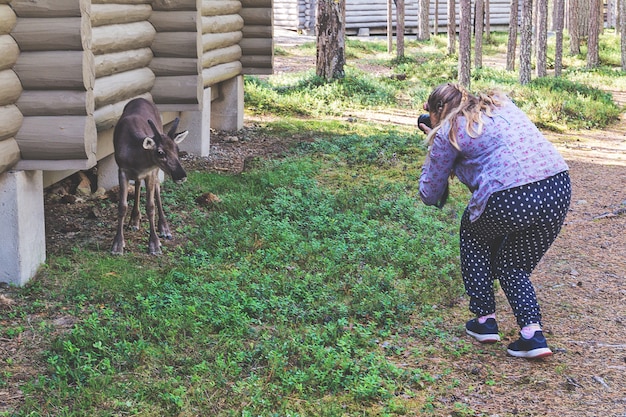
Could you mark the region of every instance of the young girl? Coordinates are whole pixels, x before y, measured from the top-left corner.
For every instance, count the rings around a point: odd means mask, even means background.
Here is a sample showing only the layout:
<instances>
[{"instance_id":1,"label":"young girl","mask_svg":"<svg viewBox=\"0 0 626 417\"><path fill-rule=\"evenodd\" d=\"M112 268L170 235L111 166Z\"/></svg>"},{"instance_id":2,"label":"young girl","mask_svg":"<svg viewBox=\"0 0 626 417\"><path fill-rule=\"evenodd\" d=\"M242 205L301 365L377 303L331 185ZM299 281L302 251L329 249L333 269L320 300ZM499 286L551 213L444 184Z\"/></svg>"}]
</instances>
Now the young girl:
<instances>
[{"instance_id":1,"label":"young girl","mask_svg":"<svg viewBox=\"0 0 626 417\"><path fill-rule=\"evenodd\" d=\"M428 134L429 152L420 177L420 197L426 205L442 205L447 195L448 177L455 176L471 190L472 196L462 216L460 227L460 245L461 267L465 288L470 300L469 309L476 317L466 323L466 333L483 343L493 343L500 340L495 314L496 310L493 281L498 279L521 329L519 339L508 346L507 352L512 356L528 358L541 358L552 354L542 333L540 308L529 276L557 236L562 226L570 204L571 188L567 164L554 147L518 107L505 96L495 93L473 95L460 85L448 83L435 88L423 108L429 112L432 129L421 123L419 127Z\"/></svg>"}]
</instances>

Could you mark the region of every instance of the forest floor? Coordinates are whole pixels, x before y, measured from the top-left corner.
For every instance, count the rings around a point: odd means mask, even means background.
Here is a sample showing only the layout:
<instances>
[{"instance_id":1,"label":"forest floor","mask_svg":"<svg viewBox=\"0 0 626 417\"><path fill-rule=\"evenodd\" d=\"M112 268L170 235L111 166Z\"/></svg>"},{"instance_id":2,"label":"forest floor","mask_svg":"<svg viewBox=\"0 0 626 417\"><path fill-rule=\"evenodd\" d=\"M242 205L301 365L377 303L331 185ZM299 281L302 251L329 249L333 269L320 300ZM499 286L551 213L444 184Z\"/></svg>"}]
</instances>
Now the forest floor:
<instances>
[{"instance_id":1,"label":"forest floor","mask_svg":"<svg viewBox=\"0 0 626 417\"><path fill-rule=\"evenodd\" d=\"M533 279L543 311L545 329L549 344L555 353L551 358L535 361L512 358L506 355L506 343L517 339L517 327L503 293L498 294L498 320L505 339L500 343L479 349L480 354L462 354L451 360L449 354L432 357L427 369L430 374L442 375L447 382L426 387L436 409L429 415L444 416L599 416L626 417L626 118L622 117L620 122L606 129L569 132L561 134L545 133L563 154L569 164L573 187L572 204L562 232L534 273ZM201 168L227 173L242 172L250 158L280 154L289 147L283 140L259 134L255 126L259 120L249 117L243 131L235 133L213 132L210 156ZM47 248L49 253L62 253L82 239L94 239L93 220L86 224L87 218L97 216L103 232L110 235L115 217L113 213L96 213L86 204L59 204L46 199ZM360 112L346 116L383 123L415 125L416 115L405 111ZM288 54L275 56L275 73L298 71L315 67L314 58ZM443 310L445 331L455 333L470 316L465 303ZM16 383L0 388L0 411L9 410L24 400ZM0 357L14 358L27 354L15 339L1 339ZM276 45L286 49L313 38L283 32L276 37ZM15 382L36 376L36 366L11 380ZM10 308L10 298L0 299L0 308ZM368 70L385 72L389 70L381 67Z\"/></svg>"}]
</instances>

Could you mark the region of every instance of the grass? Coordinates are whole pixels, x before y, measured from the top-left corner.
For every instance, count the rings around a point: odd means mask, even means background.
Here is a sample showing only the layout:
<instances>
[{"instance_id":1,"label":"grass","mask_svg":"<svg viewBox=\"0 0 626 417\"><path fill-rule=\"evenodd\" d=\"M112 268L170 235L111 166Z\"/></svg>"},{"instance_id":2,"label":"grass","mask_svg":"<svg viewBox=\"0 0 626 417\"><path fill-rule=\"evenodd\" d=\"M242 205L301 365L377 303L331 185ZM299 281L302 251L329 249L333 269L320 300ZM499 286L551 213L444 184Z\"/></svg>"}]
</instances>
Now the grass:
<instances>
[{"instance_id":1,"label":"grass","mask_svg":"<svg viewBox=\"0 0 626 417\"><path fill-rule=\"evenodd\" d=\"M123 258L78 245L67 254L50 256L42 272L24 288L10 290L17 303L0 321L0 338L11 341L37 339L45 349L33 353L33 363L43 372L21 383L25 401L15 410L0 412L0 416L192 416L381 416L430 414L436 406L432 387L459 384L444 374L431 374L426 364L433 354L450 359L482 349L444 329L445 314L437 307L457 303L464 290L459 276L457 222L469 194L455 181L448 205L441 210L419 204L417 185L425 148L414 128L358 122L353 124L332 117L354 108L407 107L417 110L432 86L454 76L454 59L444 55L441 37L424 43L409 42L410 56L396 63L378 43L348 42L351 59L386 63L393 72L407 74L405 81L366 73L351 65L345 79L328 85L307 72L280 79L246 79L247 111L280 116L278 121L263 124L259 133L287 138L306 137L286 158L256 162L242 175L221 175L197 171L180 187L164 187L164 198L175 233L185 241L157 258L128 251ZM560 129L608 124L620 110L597 86L619 81L611 68L588 72L570 65L564 78L537 80L525 87L517 86L514 74L486 69L474 73L473 85L504 88L541 125ZM9 357L1 364L0 389L16 378L19 364ZM208 209L197 205L194 198L210 191L222 200ZM476 415L461 402L452 404L452 415ZM54 319L70 317L72 326L61 332ZM498 50L503 38L495 35L488 49ZM486 385L498 385L500 375L490 374ZM587 77L596 83L580 82Z\"/></svg>"}]
</instances>

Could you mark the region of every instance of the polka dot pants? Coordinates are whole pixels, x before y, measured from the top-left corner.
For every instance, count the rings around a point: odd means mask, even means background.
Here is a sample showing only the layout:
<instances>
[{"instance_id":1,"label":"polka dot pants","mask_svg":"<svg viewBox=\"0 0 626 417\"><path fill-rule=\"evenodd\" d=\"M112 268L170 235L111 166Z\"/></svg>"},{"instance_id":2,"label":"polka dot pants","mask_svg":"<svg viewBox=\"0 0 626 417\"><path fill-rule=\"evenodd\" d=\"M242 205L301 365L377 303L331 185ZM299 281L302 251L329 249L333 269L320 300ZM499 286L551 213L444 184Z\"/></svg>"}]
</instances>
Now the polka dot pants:
<instances>
[{"instance_id":1,"label":"polka dot pants","mask_svg":"<svg viewBox=\"0 0 626 417\"><path fill-rule=\"evenodd\" d=\"M541 313L530 277L532 272L556 238L562 226L569 207L571 196L571 185L568 173L564 172L544 180L495 193L491 196L485 210L477 220L470 222L467 208L461 220L460 233L460 249L462 273L466 291L470 299L469 309L477 316L482 316L496 312L493 282L498 279L520 327L533 323L541 323Z\"/></svg>"}]
</instances>

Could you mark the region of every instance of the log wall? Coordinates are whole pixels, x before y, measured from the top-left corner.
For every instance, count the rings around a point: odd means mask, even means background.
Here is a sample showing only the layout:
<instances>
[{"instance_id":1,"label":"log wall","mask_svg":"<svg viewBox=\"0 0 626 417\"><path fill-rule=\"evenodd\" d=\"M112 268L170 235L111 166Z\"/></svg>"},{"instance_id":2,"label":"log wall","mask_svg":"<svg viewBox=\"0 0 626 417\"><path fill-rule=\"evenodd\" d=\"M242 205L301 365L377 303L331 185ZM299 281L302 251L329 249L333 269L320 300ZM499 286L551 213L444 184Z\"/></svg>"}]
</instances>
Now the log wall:
<instances>
[{"instance_id":1,"label":"log wall","mask_svg":"<svg viewBox=\"0 0 626 417\"><path fill-rule=\"evenodd\" d=\"M387 0L346 0L346 30L348 34L357 34L360 29L367 29L373 34L387 33ZM315 33L315 17L317 4L316 0L274 0L274 24L278 27L310 33ZM493 26L508 27L509 20L510 0L490 0L490 24ZM406 0L405 5L405 33L416 33L418 22L417 13L418 0ZM430 1L430 24L433 25L435 13L437 13L440 32L446 30L447 14L447 2L439 0L439 10L435 12L435 0ZM459 8L461 3L457 1L457 20L460 15ZM393 19L395 25L395 2L393 2ZM474 8L472 0L472 11Z\"/></svg>"},{"instance_id":2,"label":"log wall","mask_svg":"<svg viewBox=\"0 0 626 417\"><path fill-rule=\"evenodd\" d=\"M163 112L197 111L203 109L204 90L245 73L272 73L272 0L0 0L0 174L11 168L48 171L85 169L93 166L100 159L112 153L112 131L127 102L136 97L151 98ZM214 99L219 97L219 87L210 94Z\"/></svg>"},{"instance_id":3,"label":"log wall","mask_svg":"<svg viewBox=\"0 0 626 417\"><path fill-rule=\"evenodd\" d=\"M94 57L91 51L92 33L89 18L92 4L87 0L43 0L35 2L26 0L14 0L9 3L18 18L12 34L20 50L14 69L24 90L16 104L23 117L22 125L16 136L22 159L34 161L41 160L77 160L94 162L97 138L91 95L95 82ZM33 104L33 98L40 101Z\"/></svg>"},{"instance_id":4,"label":"log wall","mask_svg":"<svg viewBox=\"0 0 626 417\"><path fill-rule=\"evenodd\" d=\"M13 10L6 2L0 1L0 174L14 166L20 158L19 148L15 137L22 124L23 116L15 104L23 91L19 79L13 69L19 55L19 48L13 37L9 35L16 24L17 17Z\"/></svg>"}]
</instances>

